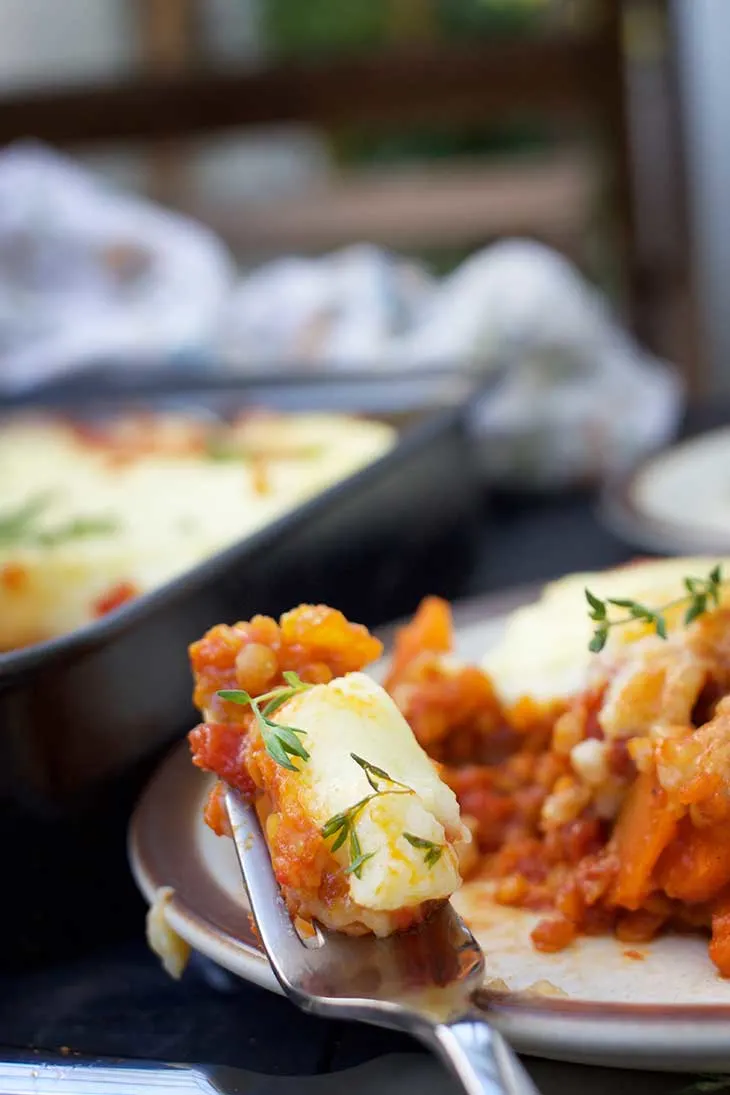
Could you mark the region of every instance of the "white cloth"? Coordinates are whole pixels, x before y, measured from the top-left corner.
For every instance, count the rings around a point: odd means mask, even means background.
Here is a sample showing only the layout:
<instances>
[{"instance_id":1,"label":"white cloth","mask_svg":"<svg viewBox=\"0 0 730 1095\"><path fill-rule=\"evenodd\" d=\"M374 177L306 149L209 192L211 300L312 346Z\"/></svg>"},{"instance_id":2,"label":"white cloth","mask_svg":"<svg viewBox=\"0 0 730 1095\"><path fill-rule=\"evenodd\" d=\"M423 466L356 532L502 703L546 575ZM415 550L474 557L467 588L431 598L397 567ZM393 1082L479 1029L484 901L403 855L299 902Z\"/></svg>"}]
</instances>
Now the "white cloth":
<instances>
[{"instance_id":1,"label":"white cloth","mask_svg":"<svg viewBox=\"0 0 730 1095\"><path fill-rule=\"evenodd\" d=\"M486 376L504 371L496 389L476 406L472 421L484 475L495 482L532 486L554 486L616 472L674 436L681 411L684 391L676 370L643 351L618 324L603 299L566 259L539 243L511 239L477 252L439 283L416 266L367 246L353 247L318 259L279 259L243 279L226 310L222 331L225 356L234 367L316 365L342 370L353 368L416 370L425 366L469 367Z\"/></svg>"},{"instance_id":2,"label":"white cloth","mask_svg":"<svg viewBox=\"0 0 730 1095\"><path fill-rule=\"evenodd\" d=\"M472 423L485 476L499 482L558 485L615 471L671 438L678 422L684 392L675 370L645 353L617 323L602 298L564 258L538 243L512 239L481 250L440 282L419 265L363 243L319 258L282 258L236 280L234 261L210 231L144 200L119 193L73 163L39 145L22 144L0 153L0 392L20 392L61 374L117 359L127 368L189 360L225 362L233 372L282 367L413 371L434 365L500 376L497 388L475 406Z\"/></svg>"},{"instance_id":3,"label":"white cloth","mask_svg":"<svg viewBox=\"0 0 730 1095\"><path fill-rule=\"evenodd\" d=\"M221 354L237 368L266 365L291 367L315 364L341 370L353 368L377 368L390 364L392 338L418 324L431 302L435 284L425 271L415 265L369 245L356 245L317 259L284 258L271 262L243 278L223 312L220 335Z\"/></svg>"},{"instance_id":4,"label":"white cloth","mask_svg":"<svg viewBox=\"0 0 730 1095\"><path fill-rule=\"evenodd\" d=\"M177 354L195 353L209 348L220 311L234 281L235 267L226 250L211 231L141 199L118 193L67 159L38 145L20 144L0 153L0 391L19 392L60 374L106 359L121 358L128 364L165 360Z\"/></svg>"}]
</instances>

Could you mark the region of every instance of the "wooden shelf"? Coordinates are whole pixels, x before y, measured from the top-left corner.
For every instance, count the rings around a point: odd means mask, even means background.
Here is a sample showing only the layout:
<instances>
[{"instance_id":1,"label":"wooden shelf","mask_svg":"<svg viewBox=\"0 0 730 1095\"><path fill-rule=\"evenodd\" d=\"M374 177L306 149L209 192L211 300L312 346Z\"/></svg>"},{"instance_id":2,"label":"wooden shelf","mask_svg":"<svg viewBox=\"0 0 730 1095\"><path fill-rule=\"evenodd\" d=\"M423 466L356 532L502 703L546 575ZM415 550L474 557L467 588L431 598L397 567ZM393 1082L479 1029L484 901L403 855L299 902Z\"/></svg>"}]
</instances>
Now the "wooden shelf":
<instances>
[{"instance_id":1,"label":"wooden shelf","mask_svg":"<svg viewBox=\"0 0 730 1095\"><path fill-rule=\"evenodd\" d=\"M163 77L140 77L123 82L43 89L2 95L0 113L0 139L2 143L29 136L59 144L128 139L138 141L184 137L230 128L300 121L330 128L376 124L380 128L404 124L500 119L521 115L582 115L595 108L596 95L605 81L605 44L601 36L561 36L394 50L365 56L339 57L314 64L290 63L248 71L185 72Z\"/></svg>"}]
</instances>

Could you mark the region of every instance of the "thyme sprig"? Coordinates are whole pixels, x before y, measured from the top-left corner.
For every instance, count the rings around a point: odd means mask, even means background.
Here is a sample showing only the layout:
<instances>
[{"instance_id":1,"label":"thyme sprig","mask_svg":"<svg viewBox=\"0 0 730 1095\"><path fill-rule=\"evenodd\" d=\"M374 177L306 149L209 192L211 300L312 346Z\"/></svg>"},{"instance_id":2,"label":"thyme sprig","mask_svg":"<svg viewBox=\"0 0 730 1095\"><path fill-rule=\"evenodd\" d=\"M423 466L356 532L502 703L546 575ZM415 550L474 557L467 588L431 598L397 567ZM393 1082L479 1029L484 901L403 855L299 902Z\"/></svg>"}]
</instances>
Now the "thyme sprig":
<instances>
[{"instance_id":1,"label":"thyme sprig","mask_svg":"<svg viewBox=\"0 0 730 1095\"><path fill-rule=\"evenodd\" d=\"M334 835L335 839L330 850L335 853L347 840L350 859L350 863L345 869L344 874L354 874L358 879L362 877L362 869L365 863L374 856L375 852L363 853L355 825L356 818L366 804L383 792L376 792L362 799L347 810L329 819L322 828L322 836L326 839Z\"/></svg>"},{"instance_id":2,"label":"thyme sprig","mask_svg":"<svg viewBox=\"0 0 730 1095\"><path fill-rule=\"evenodd\" d=\"M667 625L665 613L670 609L683 605L687 606L684 616L684 625L689 625L710 607L719 607L721 587L725 584L721 564L716 564L706 578L688 577L684 579L685 594L655 609L633 600L620 598L608 598L603 601L586 588L585 594L589 607L589 617L596 625L588 647L594 654L604 648L611 628L632 622L641 621L653 626L655 633L662 639L667 639ZM613 619L609 618L609 605L626 610L627 614Z\"/></svg>"},{"instance_id":3,"label":"thyme sprig","mask_svg":"<svg viewBox=\"0 0 730 1095\"><path fill-rule=\"evenodd\" d=\"M346 810L330 818L322 828L322 835L325 839L334 838L330 851L335 852L347 842L351 861L345 869L345 874L354 874L358 879L362 877L362 868L366 862L374 856L375 852L363 853L355 825L358 817L365 806L375 798L388 794L416 794L413 789L389 775L385 770L369 762L355 753L350 753L351 757L364 772L373 791ZM405 831L403 836L413 847L424 851L424 861L427 867L431 868L437 863L443 853L443 846Z\"/></svg>"},{"instance_id":4,"label":"thyme sprig","mask_svg":"<svg viewBox=\"0 0 730 1095\"><path fill-rule=\"evenodd\" d=\"M252 459L252 453L241 445L236 446L224 438L217 436L212 436L207 439L205 446L205 455L209 460L219 462L247 462Z\"/></svg>"},{"instance_id":5,"label":"thyme sprig","mask_svg":"<svg viewBox=\"0 0 730 1095\"><path fill-rule=\"evenodd\" d=\"M50 500L48 494L41 494L29 499L16 508L8 510L0 514L0 543L12 543L23 539L32 528L36 520L47 506Z\"/></svg>"},{"instance_id":6,"label":"thyme sprig","mask_svg":"<svg viewBox=\"0 0 730 1095\"><path fill-rule=\"evenodd\" d=\"M207 458L217 462L250 462L257 459L273 460L314 459L322 455L327 450L323 444L295 444L283 445L279 448L257 448L253 446L231 440L219 435L213 435L206 440L204 452Z\"/></svg>"},{"instance_id":7,"label":"thyme sprig","mask_svg":"<svg viewBox=\"0 0 730 1095\"><path fill-rule=\"evenodd\" d=\"M357 818L366 805L374 799L385 794L415 794L411 788L390 776L384 769L372 764L356 754L350 753L351 757L365 773L367 780L373 791L346 810L330 818L322 828L322 836L326 839L335 837L330 850L335 853L347 840L350 859L350 863L345 870L346 874L354 874L359 880L362 876L362 869L365 863L374 856L375 852L363 853L355 825ZM382 782L393 786L381 786Z\"/></svg>"},{"instance_id":8,"label":"thyme sprig","mask_svg":"<svg viewBox=\"0 0 730 1095\"><path fill-rule=\"evenodd\" d=\"M37 521L51 501L51 497L47 492L35 496L13 509L0 513L0 547L18 544L34 544L44 546L51 546L71 540L114 532L119 527L112 518L80 516L51 528L38 528Z\"/></svg>"},{"instance_id":9,"label":"thyme sprig","mask_svg":"<svg viewBox=\"0 0 730 1095\"><path fill-rule=\"evenodd\" d=\"M730 1075L700 1074L699 1078L693 1083L682 1089L680 1095L695 1095L695 1093L706 1093L724 1091L730 1089Z\"/></svg>"},{"instance_id":10,"label":"thyme sprig","mask_svg":"<svg viewBox=\"0 0 730 1095\"><path fill-rule=\"evenodd\" d=\"M444 846L407 832L403 832L403 837L413 848L425 850L424 861L427 867L431 868L438 862L442 855Z\"/></svg>"},{"instance_id":11,"label":"thyme sprig","mask_svg":"<svg viewBox=\"0 0 730 1095\"><path fill-rule=\"evenodd\" d=\"M389 793L387 789L381 788L378 784L379 780L395 785L403 789L409 793L414 794L413 790L405 784L393 778L383 769L376 766L356 754L350 753L351 757L364 771L369 784L377 794Z\"/></svg>"},{"instance_id":12,"label":"thyme sprig","mask_svg":"<svg viewBox=\"0 0 730 1095\"><path fill-rule=\"evenodd\" d=\"M100 535L107 535L117 530L119 526L113 519L100 517L78 517L56 527L40 530L31 536L31 541L46 546L53 546L67 541Z\"/></svg>"},{"instance_id":13,"label":"thyme sprig","mask_svg":"<svg viewBox=\"0 0 730 1095\"><path fill-rule=\"evenodd\" d=\"M277 723L270 717L284 704L294 696L309 689L312 685L302 681L295 672L285 671L283 675L286 683L254 699L247 691L241 689L217 691L217 695L223 699L243 706L249 705L254 713L265 747L270 756L283 768L293 771L299 771L291 758L297 757L304 761L309 760L310 755L297 736L307 734L302 729Z\"/></svg>"}]
</instances>

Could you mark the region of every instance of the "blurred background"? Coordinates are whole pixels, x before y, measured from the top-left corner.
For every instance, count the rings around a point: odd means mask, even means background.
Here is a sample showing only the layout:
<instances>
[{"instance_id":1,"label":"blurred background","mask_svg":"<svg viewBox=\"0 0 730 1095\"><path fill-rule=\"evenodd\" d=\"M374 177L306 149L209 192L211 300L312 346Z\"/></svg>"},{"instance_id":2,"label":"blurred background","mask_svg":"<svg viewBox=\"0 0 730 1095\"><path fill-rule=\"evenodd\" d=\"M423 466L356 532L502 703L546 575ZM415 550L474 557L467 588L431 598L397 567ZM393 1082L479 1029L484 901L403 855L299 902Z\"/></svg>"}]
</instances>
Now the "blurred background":
<instances>
[{"instance_id":1,"label":"blurred background","mask_svg":"<svg viewBox=\"0 0 730 1095\"><path fill-rule=\"evenodd\" d=\"M34 138L48 143L116 185L179 210L212 229L244 269L281 255L318 255L361 240L415 258L441 276L487 243L510 236L535 238L560 252L606 292L618 312L651 352L677 363L690 391L719 390L730 385L722 293L729 258L722 181L727 170L717 138L725 130L724 41L730 31L730 15L719 0L348 0L80 0L0 0L0 142Z\"/></svg>"},{"instance_id":2,"label":"blurred background","mask_svg":"<svg viewBox=\"0 0 730 1095\"><path fill-rule=\"evenodd\" d=\"M682 401L730 389L724 299L730 227L724 206L726 110L724 51L730 20L721 0L338 0L39 0L0 0L0 310L0 391L12 394L115 361L118 375L136 365L171 367L173 377L222 367L244 376L263 369L382 372L438 368L493 374L509 362L513 386L481 420L482 432L514 442L487 455L494 479L557 484L614 471L675 435ZM535 435L568 427L593 434L579 453L542 456L550 442ZM621 414L620 438L608 419Z\"/></svg>"},{"instance_id":3,"label":"blurred background","mask_svg":"<svg viewBox=\"0 0 730 1095\"><path fill-rule=\"evenodd\" d=\"M282 611L302 599L334 603L375 627L413 609L422 594L483 596L581 570L614 566L642 553L730 552L730 328L726 295L730 274L730 0L0 0L0 412L37 402L71 407L96 399L175 409L228 417L253 405L409 419L411 412L438 412L417 437L400 445L366 477L327 493L309 524L303 509L285 526L270 523L264 551L242 537L222 562L144 605L104 598L115 619L73 636L65 662L47 644L30 651L0 652L0 729L0 836L18 900L3 903L12 964L57 962L114 938L137 946L81 968L69 966L6 993L4 1041L180 1059L224 1059L222 1045L247 1046L237 1015L226 1030L217 991L160 986L143 944L141 905L126 871L124 834L132 804L158 750L193 724L186 645L217 621ZM38 513L38 495L9 508L25 459L6 444L0 467L0 576ZM67 794L90 814L48 840L47 812L30 826L27 806ZM98 781L115 765L128 782L83 800L71 778ZM211 526L215 510L206 491L189 501ZM87 546L72 512L68 551ZM217 1031L217 1047L191 1044L192 1032ZM66 984L68 995L54 1027L46 1016ZM179 526L169 526L161 555L181 540ZM685 437L681 468L664 450Z\"/></svg>"}]
</instances>

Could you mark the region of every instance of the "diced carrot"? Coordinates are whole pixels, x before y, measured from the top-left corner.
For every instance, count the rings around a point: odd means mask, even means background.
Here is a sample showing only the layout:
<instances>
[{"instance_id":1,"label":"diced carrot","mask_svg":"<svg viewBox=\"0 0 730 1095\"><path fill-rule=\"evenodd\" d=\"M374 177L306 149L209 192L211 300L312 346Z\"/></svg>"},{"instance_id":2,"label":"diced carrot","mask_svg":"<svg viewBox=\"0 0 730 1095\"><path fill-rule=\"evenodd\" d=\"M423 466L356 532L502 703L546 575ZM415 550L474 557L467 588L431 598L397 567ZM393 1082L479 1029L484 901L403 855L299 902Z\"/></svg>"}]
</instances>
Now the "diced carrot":
<instances>
[{"instance_id":1,"label":"diced carrot","mask_svg":"<svg viewBox=\"0 0 730 1095\"><path fill-rule=\"evenodd\" d=\"M101 617L114 611L139 595L139 590L133 582L123 581L112 587L95 601L92 606L94 616Z\"/></svg>"},{"instance_id":2,"label":"diced carrot","mask_svg":"<svg viewBox=\"0 0 730 1095\"><path fill-rule=\"evenodd\" d=\"M412 620L398 631L395 640L393 656L388 680L396 680L405 667L418 656L424 653L448 653L453 648L453 634L451 608L447 601L430 595L422 600Z\"/></svg>"},{"instance_id":3,"label":"diced carrot","mask_svg":"<svg viewBox=\"0 0 730 1095\"><path fill-rule=\"evenodd\" d=\"M680 824L676 837L664 852L658 865L656 875L657 883L669 897L690 903L708 902L730 883L730 846L726 824L697 828L693 826L689 817L685 817Z\"/></svg>"},{"instance_id":4,"label":"diced carrot","mask_svg":"<svg viewBox=\"0 0 730 1095\"><path fill-rule=\"evenodd\" d=\"M19 592L25 589L28 583L29 575L28 568L17 562L7 562L0 569L0 584L9 592Z\"/></svg>"},{"instance_id":5,"label":"diced carrot","mask_svg":"<svg viewBox=\"0 0 730 1095\"><path fill-rule=\"evenodd\" d=\"M544 953L553 953L563 950L575 939L577 932L575 925L563 917L541 919L531 933L531 939L536 949Z\"/></svg>"},{"instance_id":6,"label":"diced carrot","mask_svg":"<svg viewBox=\"0 0 730 1095\"><path fill-rule=\"evenodd\" d=\"M622 807L615 829L612 843L618 858L618 871L610 896L613 904L632 910L638 909L652 888L652 873L660 855L675 835L678 820L676 810L669 807L665 793L658 783L654 771L641 772L630 790Z\"/></svg>"}]
</instances>

